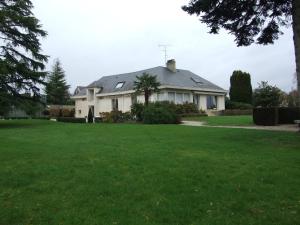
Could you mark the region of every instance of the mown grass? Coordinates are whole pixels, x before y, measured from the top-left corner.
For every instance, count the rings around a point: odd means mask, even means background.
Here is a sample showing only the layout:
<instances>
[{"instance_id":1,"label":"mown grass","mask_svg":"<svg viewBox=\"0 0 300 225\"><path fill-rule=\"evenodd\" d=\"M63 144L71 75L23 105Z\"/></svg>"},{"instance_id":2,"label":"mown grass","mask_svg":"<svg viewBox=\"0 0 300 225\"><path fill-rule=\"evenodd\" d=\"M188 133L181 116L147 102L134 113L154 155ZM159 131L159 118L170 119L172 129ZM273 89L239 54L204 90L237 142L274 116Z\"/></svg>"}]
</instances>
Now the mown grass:
<instances>
[{"instance_id":1,"label":"mown grass","mask_svg":"<svg viewBox=\"0 0 300 225\"><path fill-rule=\"evenodd\" d=\"M198 121L205 122L205 124L215 126L252 126L254 125L252 116L244 115L240 116L221 116L197 117L187 117L183 118L183 120L192 121Z\"/></svg>"},{"instance_id":2,"label":"mown grass","mask_svg":"<svg viewBox=\"0 0 300 225\"><path fill-rule=\"evenodd\" d=\"M110 224L134 225L149 224L180 224L184 225L199 224L213 225L240 224L283 225L300 224L300 137L298 133L198 127L189 127L174 125L95 124L68 124L45 121L0 121L0 225L51 224L105 225Z\"/></svg>"}]
</instances>

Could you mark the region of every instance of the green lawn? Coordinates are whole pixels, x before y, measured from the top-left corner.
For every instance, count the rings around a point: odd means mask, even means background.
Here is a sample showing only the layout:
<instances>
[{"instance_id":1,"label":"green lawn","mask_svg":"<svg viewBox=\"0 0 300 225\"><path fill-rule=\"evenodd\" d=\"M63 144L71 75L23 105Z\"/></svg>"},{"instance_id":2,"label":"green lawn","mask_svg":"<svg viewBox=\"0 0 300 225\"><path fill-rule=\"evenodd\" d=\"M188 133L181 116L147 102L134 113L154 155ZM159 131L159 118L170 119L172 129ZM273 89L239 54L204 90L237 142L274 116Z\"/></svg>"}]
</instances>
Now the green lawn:
<instances>
[{"instance_id":1,"label":"green lawn","mask_svg":"<svg viewBox=\"0 0 300 225\"><path fill-rule=\"evenodd\" d=\"M183 118L183 120L192 121L199 121L204 122L208 125L216 126L220 125L221 126L252 126L254 125L252 116L244 115L242 116L221 116L197 117L187 117Z\"/></svg>"},{"instance_id":2,"label":"green lawn","mask_svg":"<svg viewBox=\"0 0 300 225\"><path fill-rule=\"evenodd\" d=\"M300 225L300 137L299 133L201 127L191 127L175 125L93 124L68 124L45 121L31 121L0 121L0 225L56 224L83 225L141 225L145 224L184 225L248 225L252 224L271 225Z\"/></svg>"}]
</instances>

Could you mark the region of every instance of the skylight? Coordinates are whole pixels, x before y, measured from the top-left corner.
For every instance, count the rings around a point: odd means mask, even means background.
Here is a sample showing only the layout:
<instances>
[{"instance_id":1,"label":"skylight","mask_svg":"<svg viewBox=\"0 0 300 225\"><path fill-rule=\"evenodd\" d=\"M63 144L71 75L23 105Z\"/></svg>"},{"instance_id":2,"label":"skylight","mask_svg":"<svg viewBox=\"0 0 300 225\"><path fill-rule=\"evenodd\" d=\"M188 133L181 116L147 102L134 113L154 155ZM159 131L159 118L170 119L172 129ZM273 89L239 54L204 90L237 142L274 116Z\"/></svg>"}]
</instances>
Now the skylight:
<instances>
[{"instance_id":1,"label":"skylight","mask_svg":"<svg viewBox=\"0 0 300 225\"><path fill-rule=\"evenodd\" d=\"M199 84L203 84L202 80L198 78L195 78L191 77L191 78L195 83Z\"/></svg>"},{"instance_id":2,"label":"skylight","mask_svg":"<svg viewBox=\"0 0 300 225\"><path fill-rule=\"evenodd\" d=\"M125 82L121 82L117 83L117 84L115 88L118 89L122 88Z\"/></svg>"}]
</instances>

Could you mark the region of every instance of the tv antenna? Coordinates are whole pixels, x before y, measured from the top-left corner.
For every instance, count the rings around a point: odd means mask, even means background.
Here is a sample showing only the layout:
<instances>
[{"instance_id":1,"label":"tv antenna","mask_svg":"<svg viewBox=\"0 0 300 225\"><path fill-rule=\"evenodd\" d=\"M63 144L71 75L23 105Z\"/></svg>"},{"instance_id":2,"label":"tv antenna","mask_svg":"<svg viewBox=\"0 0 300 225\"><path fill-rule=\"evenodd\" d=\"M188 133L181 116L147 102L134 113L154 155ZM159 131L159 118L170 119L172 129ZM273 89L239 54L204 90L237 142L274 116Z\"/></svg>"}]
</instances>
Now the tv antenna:
<instances>
[{"instance_id":1,"label":"tv antenna","mask_svg":"<svg viewBox=\"0 0 300 225\"><path fill-rule=\"evenodd\" d=\"M167 55L168 51L168 48L172 45L165 44L162 44L158 45L160 49L161 47L163 52L164 52L165 62L166 63L167 62L168 54Z\"/></svg>"}]
</instances>

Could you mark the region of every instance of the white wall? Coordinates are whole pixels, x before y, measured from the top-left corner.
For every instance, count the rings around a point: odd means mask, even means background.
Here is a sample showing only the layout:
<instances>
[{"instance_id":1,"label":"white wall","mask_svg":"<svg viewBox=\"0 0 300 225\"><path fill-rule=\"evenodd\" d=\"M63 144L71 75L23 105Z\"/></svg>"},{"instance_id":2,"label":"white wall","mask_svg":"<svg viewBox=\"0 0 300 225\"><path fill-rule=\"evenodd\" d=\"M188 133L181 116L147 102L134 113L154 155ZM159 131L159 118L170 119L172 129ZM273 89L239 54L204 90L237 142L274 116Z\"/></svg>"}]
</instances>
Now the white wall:
<instances>
[{"instance_id":1,"label":"white wall","mask_svg":"<svg viewBox=\"0 0 300 225\"><path fill-rule=\"evenodd\" d=\"M199 98L199 110L207 110L207 95L200 95Z\"/></svg>"},{"instance_id":2,"label":"white wall","mask_svg":"<svg viewBox=\"0 0 300 225\"><path fill-rule=\"evenodd\" d=\"M220 110L225 110L225 96L217 96L217 109Z\"/></svg>"},{"instance_id":3,"label":"white wall","mask_svg":"<svg viewBox=\"0 0 300 225\"><path fill-rule=\"evenodd\" d=\"M86 99L76 99L75 102L75 117L78 118L86 118L84 117L88 116L88 103Z\"/></svg>"}]
</instances>

